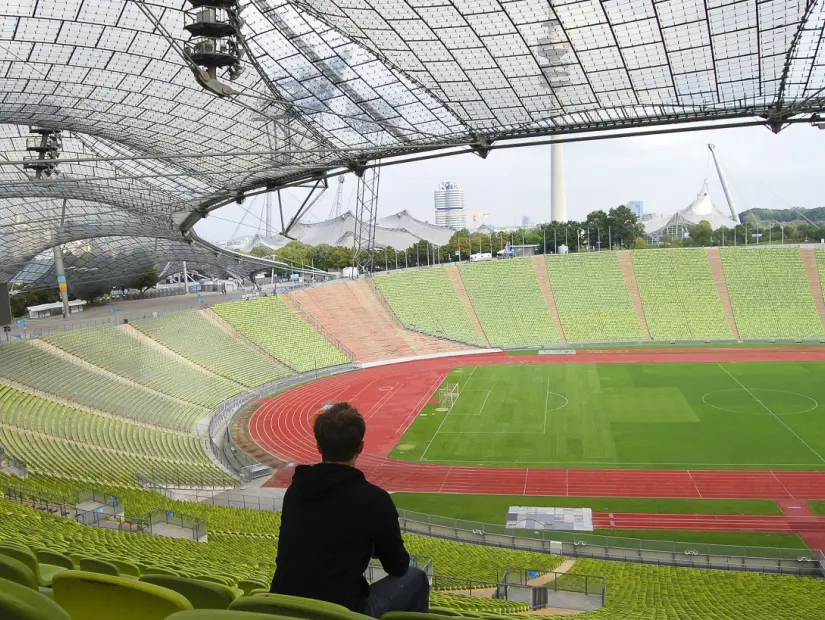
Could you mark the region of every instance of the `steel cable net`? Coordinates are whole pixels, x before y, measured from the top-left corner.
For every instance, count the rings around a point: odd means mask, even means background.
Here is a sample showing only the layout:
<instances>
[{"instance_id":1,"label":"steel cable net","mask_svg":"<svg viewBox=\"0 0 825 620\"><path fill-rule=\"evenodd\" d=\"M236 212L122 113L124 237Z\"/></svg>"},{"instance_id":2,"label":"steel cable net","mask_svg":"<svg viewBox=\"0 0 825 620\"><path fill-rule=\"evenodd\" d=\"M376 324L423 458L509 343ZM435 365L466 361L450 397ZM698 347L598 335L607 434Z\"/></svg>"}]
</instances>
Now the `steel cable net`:
<instances>
[{"instance_id":1,"label":"steel cable net","mask_svg":"<svg viewBox=\"0 0 825 620\"><path fill-rule=\"evenodd\" d=\"M237 94L220 98L199 86L184 50L186 3L181 0L6 0L0 7L0 219L0 265L20 263L46 244L107 236L178 239L204 214L248 192L269 188L333 170L429 149L486 144L504 139L671 123L759 117L778 130L785 121L825 110L825 50L821 44L825 22L825 1L615 0L600 1L390 0L370 4L362 0L239 0L241 58L238 66L217 75ZM26 157L30 126L62 131L59 174L37 180L18 163Z\"/></svg>"}]
</instances>

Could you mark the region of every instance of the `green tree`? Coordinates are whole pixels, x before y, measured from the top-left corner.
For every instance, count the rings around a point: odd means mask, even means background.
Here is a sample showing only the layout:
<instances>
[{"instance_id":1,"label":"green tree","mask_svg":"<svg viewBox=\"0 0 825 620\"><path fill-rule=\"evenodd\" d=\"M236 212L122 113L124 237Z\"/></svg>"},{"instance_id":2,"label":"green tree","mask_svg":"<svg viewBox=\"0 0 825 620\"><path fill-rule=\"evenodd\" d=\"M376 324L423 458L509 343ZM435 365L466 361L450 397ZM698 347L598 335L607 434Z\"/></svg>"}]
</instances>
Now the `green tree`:
<instances>
[{"instance_id":1,"label":"green tree","mask_svg":"<svg viewBox=\"0 0 825 620\"><path fill-rule=\"evenodd\" d=\"M258 246L253 247L249 254L256 257L263 258L271 256L273 253L273 251L265 246L261 245L256 245Z\"/></svg>"},{"instance_id":2,"label":"green tree","mask_svg":"<svg viewBox=\"0 0 825 620\"><path fill-rule=\"evenodd\" d=\"M705 220L701 220L698 224L694 225L689 228L690 238L693 245L705 247L711 245L711 239L713 236L713 230L709 221Z\"/></svg>"},{"instance_id":3,"label":"green tree","mask_svg":"<svg viewBox=\"0 0 825 620\"><path fill-rule=\"evenodd\" d=\"M610 235L614 246L627 247L631 246L635 239L644 235L644 227L638 220L636 214L625 206L620 206L610 209L607 215L608 224L610 228Z\"/></svg>"},{"instance_id":4,"label":"green tree","mask_svg":"<svg viewBox=\"0 0 825 620\"><path fill-rule=\"evenodd\" d=\"M144 273L139 276L132 286L137 289L143 294L147 290L157 285L160 280L156 266L152 264Z\"/></svg>"},{"instance_id":5,"label":"green tree","mask_svg":"<svg viewBox=\"0 0 825 620\"><path fill-rule=\"evenodd\" d=\"M640 236L635 239L631 245L631 249L647 249L647 243L643 237Z\"/></svg>"}]
</instances>

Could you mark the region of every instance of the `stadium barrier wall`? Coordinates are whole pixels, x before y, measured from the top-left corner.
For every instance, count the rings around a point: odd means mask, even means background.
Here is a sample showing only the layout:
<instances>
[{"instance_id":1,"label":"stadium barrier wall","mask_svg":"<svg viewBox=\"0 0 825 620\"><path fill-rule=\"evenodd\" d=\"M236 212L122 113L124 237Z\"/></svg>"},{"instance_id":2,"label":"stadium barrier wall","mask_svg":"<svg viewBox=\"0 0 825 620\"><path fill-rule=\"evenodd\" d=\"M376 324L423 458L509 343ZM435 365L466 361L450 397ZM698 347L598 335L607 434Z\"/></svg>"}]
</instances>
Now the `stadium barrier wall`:
<instances>
[{"instance_id":1,"label":"stadium barrier wall","mask_svg":"<svg viewBox=\"0 0 825 620\"><path fill-rule=\"evenodd\" d=\"M646 564L798 575L820 575L820 567L811 550L762 547L751 547L639 539L597 535L580 532L558 531L544 531L541 538L513 535L502 526L457 520L402 510L398 512L402 531L468 543L561 555L570 557L615 560Z\"/></svg>"},{"instance_id":2,"label":"stadium barrier wall","mask_svg":"<svg viewBox=\"0 0 825 620\"><path fill-rule=\"evenodd\" d=\"M241 410L254 400L265 397L306 382L359 369L360 365L354 363L323 368L287 377L238 394L223 402L207 416L208 424L199 428L199 434L205 435L206 443L213 457L234 476L244 482L249 482L250 476L259 477L271 473L270 469L264 466L237 446L231 436L230 428L232 421Z\"/></svg>"}]
</instances>

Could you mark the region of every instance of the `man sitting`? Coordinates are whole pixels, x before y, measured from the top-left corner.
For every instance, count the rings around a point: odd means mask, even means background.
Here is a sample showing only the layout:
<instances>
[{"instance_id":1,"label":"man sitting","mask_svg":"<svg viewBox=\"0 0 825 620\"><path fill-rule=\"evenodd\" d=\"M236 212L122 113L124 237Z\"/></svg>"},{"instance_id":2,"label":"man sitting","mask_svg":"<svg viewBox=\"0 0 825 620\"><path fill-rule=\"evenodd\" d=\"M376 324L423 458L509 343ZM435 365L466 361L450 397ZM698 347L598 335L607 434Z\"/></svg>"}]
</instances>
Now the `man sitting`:
<instances>
[{"instance_id":1,"label":"man sitting","mask_svg":"<svg viewBox=\"0 0 825 620\"><path fill-rule=\"evenodd\" d=\"M389 611L429 612L429 585L426 573L409 565L410 559L401 536L397 511L389 493L369 482L355 464L364 447L365 421L358 411L346 403L338 403L316 417L313 428L322 463L311 466L297 466L290 487L285 492L278 546L277 565L270 592L306 597L340 604L351 610L377 618ZM388 576L369 586L363 575L371 557L377 557Z\"/></svg>"}]
</instances>

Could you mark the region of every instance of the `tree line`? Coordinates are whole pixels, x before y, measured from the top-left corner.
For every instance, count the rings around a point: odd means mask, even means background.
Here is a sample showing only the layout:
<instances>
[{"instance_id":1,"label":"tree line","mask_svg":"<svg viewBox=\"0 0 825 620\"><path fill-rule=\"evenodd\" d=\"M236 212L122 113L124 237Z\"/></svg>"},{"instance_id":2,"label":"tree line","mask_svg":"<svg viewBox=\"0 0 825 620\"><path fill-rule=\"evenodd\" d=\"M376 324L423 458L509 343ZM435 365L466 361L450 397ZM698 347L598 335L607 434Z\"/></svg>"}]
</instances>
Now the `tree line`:
<instances>
[{"instance_id":1,"label":"tree line","mask_svg":"<svg viewBox=\"0 0 825 620\"><path fill-rule=\"evenodd\" d=\"M600 210L591 212L584 221L552 222L515 230L494 232L472 232L466 229L456 231L446 245L436 246L423 240L405 249L397 249L390 247L377 249L373 255L373 271L469 260L470 254L489 253L495 255L508 245L535 245L539 254L556 253L564 246L571 252L644 247L643 228L635 214L624 205L606 211ZM325 244L311 246L295 240L274 251L264 246L255 246L249 254L260 257L272 257L298 267L307 266L326 271L337 271L353 265L353 248L332 246Z\"/></svg>"}]
</instances>

